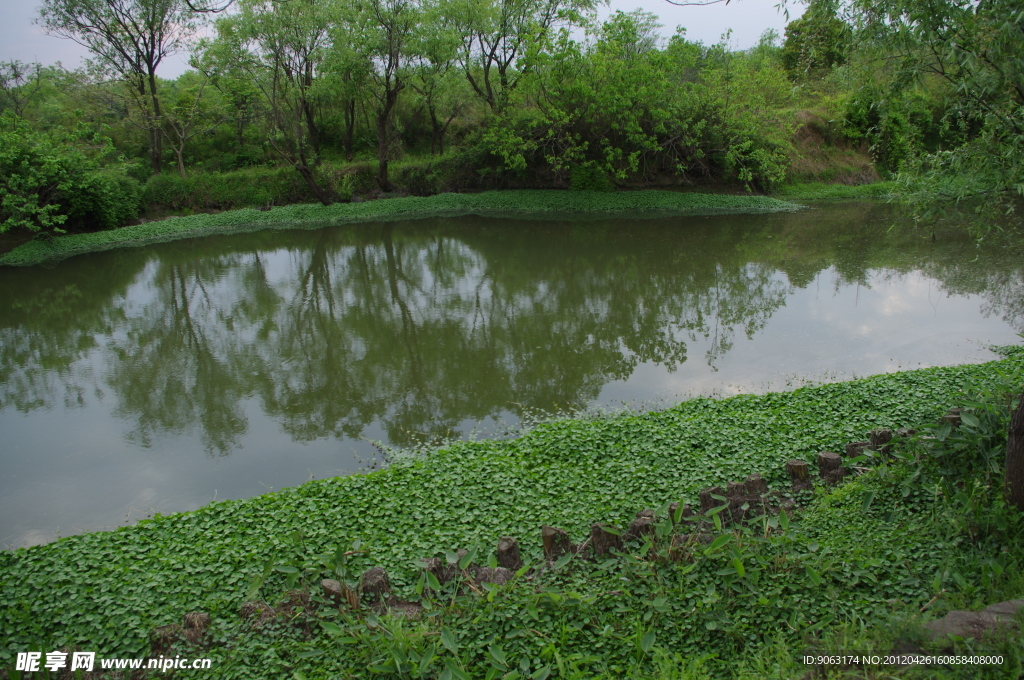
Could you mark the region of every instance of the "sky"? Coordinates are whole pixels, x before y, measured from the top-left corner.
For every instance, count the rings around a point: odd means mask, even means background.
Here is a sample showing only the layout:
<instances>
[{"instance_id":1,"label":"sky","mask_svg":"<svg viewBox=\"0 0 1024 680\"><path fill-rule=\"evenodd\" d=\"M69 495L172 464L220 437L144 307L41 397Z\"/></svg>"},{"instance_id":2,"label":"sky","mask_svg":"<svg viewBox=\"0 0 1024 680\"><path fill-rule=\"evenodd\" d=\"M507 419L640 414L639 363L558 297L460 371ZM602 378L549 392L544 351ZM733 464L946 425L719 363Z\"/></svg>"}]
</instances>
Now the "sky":
<instances>
[{"instance_id":1,"label":"sky","mask_svg":"<svg viewBox=\"0 0 1024 680\"><path fill-rule=\"evenodd\" d=\"M728 29L732 30L730 45L736 49L745 49L753 46L766 29L773 28L782 34L787 19L776 7L778 0L733 0L703 7L692 6L688 7L673 6L664 0L614 0L600 12L603 17L616 10L628 11L642 9L657 15L664 26L662 33L666 36L673 35L677 26L684 26L688 39L709 44L717 43ZM19 60L25 62L38 62L48 65L59 61L67 68L77 68L88 54L86 50L70 40L45 35L33 22L41 2L37 0L0 0L0 61ZM167 58L157 72L164 78L175 78L187 69L187 54ZM790 1L790 19L796 18L803 12L803 5Z\"/></svg>"}]
</instances>

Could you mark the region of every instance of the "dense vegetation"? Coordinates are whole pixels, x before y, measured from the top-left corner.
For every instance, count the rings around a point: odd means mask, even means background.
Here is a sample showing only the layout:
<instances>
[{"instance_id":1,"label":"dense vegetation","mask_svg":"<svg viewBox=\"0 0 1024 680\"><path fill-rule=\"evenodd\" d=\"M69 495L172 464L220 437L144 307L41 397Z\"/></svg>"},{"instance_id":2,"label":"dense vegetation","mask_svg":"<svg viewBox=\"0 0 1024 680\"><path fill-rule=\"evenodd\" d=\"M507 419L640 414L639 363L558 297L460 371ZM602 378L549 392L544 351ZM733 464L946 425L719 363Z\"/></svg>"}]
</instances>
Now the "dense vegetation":
<instances>
[{"instance_id":1,"label":"dense vegetation","mask_svg":"<svg viewBox=\"0 0 1024 680\"><path fill-rule=\"evenodd\" d=\"M243 232L266 228L314 228L327 224L389 221L442 216L470 215L574 220L620 216L636 219L676 216L740 213L749 214L798 210L799 206L781 200L757 196L733 196L648 190L615 194L581 191L566 196L558 192L534 190L512 190L471 194L447 194L429 197L408 197L352 204L288 206L265 211L248 209L212 215L193 215L128 227L114 231L64 235L55 238L33 240L0 257L0 266L26 266L63 259L80 253L100 251L116 247L137 246L193 236Z\"/></svg>"},{"instance_id":2,"label":"dense vegetation","mask_svg":"<svg viewBox=\"0 0 1024 680\"><path fill-rule=\"evenodd\" d=\"M1022 516L1002 502L999 483L1012 393L1024 378L1024 353L1010 347L1004 360L981 365L926 369L758 396L691 400L662 412L542 423L515 440L458 443L444 450L397 455L387 469L372 474L323 480L248 500L218 502L191 513L156 518L118 531L69 537L51 544L0 554L0 622L7 652L66 645L102 651L102 656L144 656L148 631L198 609L212 613L209 649L177 647L174 653L215 658L218 677L248 677L257 668L268 677L579 677L796 677L806 672L797 653L841 644L886 653L898 634L914 638L919 613L982 605L1020 593ZM691 559L665 561L670 523L663 522L654 546L635 545L620 556L589 563L567 558L541 570L539 527L553 523L580 541L595 520L623 526L643 507L665 510L671 500L695 504L698 489L760 472L775 490L788 488L782 466L791 457L813 461L819 450L837 450L877 426L925 426L919 437L902 442L891 455L848 460L863 473L833 491L822 487L803 499L806 508L739 528L710 526L710 543L693 547ZM463 562L493 563L492 546L502 534L520 537L526 561L538 569L530 579L461 594L422 575L417 559L469 549ZM385 566L398 593L427 607L423 619L407 621L331 607L318 591L319 579L333 575L351 583L370 565ZM247 599L276 606L289 588L308 589L309 605L295 593L273 621L241 619L238 610ZM990 677L1017 677L1024 653L1017 638L998 647L1007 662L986 671ZM928 425L954 403L971 409L958 430Z\"/></svg>"},{"instance_id":3,"label":"dense vegetation","mask_svg":"<svg viewBox=\"0 0 1024 680\"><path fill-rule=\"evenodd\" d=\"M1011 209L1024 193L1021 182L1023 11L1012 2L890 0L881 3L814 0L782 37L768 32L757 46L745 51L691 42L682 30L664 40L656 15L618 12L599 23L592 0L509 0L499 3L452 0L314 0L286 3L239 0L219 14L183 0L46 0L39 19L45 31L84 43L94 56L89 68L73 71L12 61L0 65L0 108L5 113L1 229L103 228L126 222L142 208L173 211L208 210L316 201L326 204L398 190L417 195L508 187L608 190L618 186L711 184L767 190L792 181L862 184L888 176L898 178L900 192L927 207L954 200L963 206ZM190 52L194 68L172 81L156 75L168 54Z\"/></svg>"}]
</instances>

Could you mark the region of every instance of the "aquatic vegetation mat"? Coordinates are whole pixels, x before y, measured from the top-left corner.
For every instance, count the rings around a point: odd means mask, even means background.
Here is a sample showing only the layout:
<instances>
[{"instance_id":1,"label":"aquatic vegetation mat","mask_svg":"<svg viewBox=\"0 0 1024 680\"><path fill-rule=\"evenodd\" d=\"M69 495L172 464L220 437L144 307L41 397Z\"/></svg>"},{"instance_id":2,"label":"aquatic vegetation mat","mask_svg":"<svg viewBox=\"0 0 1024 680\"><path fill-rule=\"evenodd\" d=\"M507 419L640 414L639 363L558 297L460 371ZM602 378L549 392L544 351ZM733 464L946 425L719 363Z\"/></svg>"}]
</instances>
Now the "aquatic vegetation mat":
<instances>
[{"instance_id":1,"label":"aquatic vegetation mat","mask_svg":"<svg viewBox=\"0 0 1024 680\"><path fill-rule=\"evenodd\" d=\"M0 256L0 266L26 266L63 259L79 254L116 248L137 246L185 238L276 228L319 228L327 225L446 216L477 215L488 217L503 217L559 219L578 219L614 217L643 218L748 213L766 213L798 210L801 206L768 197L689 193L655 190L609 193L584 191L516 190L463 194L443 194L427 197L404 197L353 203L289 205L268 210L248 209L180 217L107 231L38 238Z\"/></svg>"},{"instance_id":2,"label":"aquatic vegetation mat","mask_svg":"<svg viewBox=\"0 0 1024 680\"><path fill-rule=\"evenodd\" d=\"M374 565L387 569L395 594L415 600L436 585L424 579L420 557L489 563L498 536L518 536L525 563L541 564L540 526L562 526L574 542L582 542L595 521L624 527L642 507L663 510L672 501L696 504L698 490L758 472L774 490L789 488L783 464L792 458L814 461L821 450L838 450L876 427L920 426L977 391L1002 396L1024 384L1024 352L1010 348L1005 359L984 364L917 370L757 396L689 400L665 411L542 423L515 440L464 442L418 456L398 456L388 468L371 474L316 481L247 500L218 502L189 513L156 518L110 532L67 537L51 544L0 554L1 665L21 651L69 646L121 657L145 657L154 628L175 624L189 611L210 613L210 642L192 656L210 655L220 664L217 677L251 677L254 668L269 677L678 677L659 672L704 658L709 667L764 646L765 636L810 634L841 621L882 621L900 605L917 610L948 591L968 603L1013 588L1021 557L1013 539L1021 527L984 510L993 495L978 494L971 526L974 540L943 509L941 487L922 483L908 453L879 469L865 463L865 474L830 492L820 488L804 498L800 521L780 515L762 529L720 533L691 560L659 562L644 548L584 567L567 560L541 571L524 588L525 571L516 582L467 595L439 590L418 621L346 614L324 603L317 584L327 575L349 582ZM294 599L305 584L315 606ZM998 449L998 427L984 445ZM252 615L265 604L279 614Z\"/></svg>"}]
</instances>

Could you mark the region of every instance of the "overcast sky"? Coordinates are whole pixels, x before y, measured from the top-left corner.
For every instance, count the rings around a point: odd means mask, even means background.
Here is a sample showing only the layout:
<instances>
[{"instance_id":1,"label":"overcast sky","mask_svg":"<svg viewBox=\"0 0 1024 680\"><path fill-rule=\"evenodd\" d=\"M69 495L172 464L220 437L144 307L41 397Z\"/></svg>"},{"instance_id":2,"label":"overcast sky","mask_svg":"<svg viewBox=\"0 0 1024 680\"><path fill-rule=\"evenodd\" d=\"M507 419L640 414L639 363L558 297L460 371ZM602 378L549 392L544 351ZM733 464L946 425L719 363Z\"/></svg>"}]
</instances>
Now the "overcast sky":
<instances>
[{"instance_id":1,"label":"overcast sky","mask_svg":"<svg viewBox=\"0 0 1024 680\"><path fill-rule=\"evenodd\" d=\"M727 30L732 29L731 44L735 49L745 49L754 45L765 29L774 28L782 35L786 19L776 7L777 0L734 0L705 7L678 7L661 0L615 0L600 13L605 15L616 10L629 11L640 8L656 14L664 26L662 32L667 36L672 34L677 26L686 27L688 39L709 44L717 43ZM39 0L0 0L0 61L17 60L50 64L60 61L67 68L77 68L88 52L70 40L48 36L32 23L38 12ZM165 78L174 78L187 68L187 55L168 58L161 66L158 73ZM803 12L803 5L790 1L790 19L795 18Z\"/></svg>"}]
</instances>

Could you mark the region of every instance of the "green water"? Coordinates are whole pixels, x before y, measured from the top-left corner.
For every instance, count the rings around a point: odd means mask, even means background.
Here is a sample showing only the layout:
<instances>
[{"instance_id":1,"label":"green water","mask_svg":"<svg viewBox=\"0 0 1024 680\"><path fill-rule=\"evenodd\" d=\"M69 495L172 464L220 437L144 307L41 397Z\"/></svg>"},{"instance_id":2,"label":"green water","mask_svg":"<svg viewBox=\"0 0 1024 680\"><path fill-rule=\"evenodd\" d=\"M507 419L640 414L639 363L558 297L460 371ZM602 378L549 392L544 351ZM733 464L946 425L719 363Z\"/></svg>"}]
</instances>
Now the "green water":
<instances>
[{"instance_id":1,"label":"green water","mask_svg":"<svg viewBox=\"0 0 1024 680\"><path fill-rule=\"evenodd\" d=\"M657 407L693 395L786 389L813 380L832 380L921 366L973 362L993 358L986 345L1015 343L1024 327L1024 267L1019 249L978 247L957 232L931 234L887 229L897 219L884 204L835 204L793 214L575 223L460 218L261 233L193 240L73 258L56 266L0 271L0 545L15 546L44 542L59 535L113 527L153 514L188 510L216 499L244 497L326 476L356 472L382 463L375 442L401 447L465 436L503 436L524 417L543 412Z\"/></svg>"}]
</instances>

